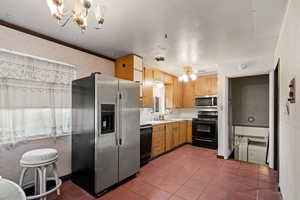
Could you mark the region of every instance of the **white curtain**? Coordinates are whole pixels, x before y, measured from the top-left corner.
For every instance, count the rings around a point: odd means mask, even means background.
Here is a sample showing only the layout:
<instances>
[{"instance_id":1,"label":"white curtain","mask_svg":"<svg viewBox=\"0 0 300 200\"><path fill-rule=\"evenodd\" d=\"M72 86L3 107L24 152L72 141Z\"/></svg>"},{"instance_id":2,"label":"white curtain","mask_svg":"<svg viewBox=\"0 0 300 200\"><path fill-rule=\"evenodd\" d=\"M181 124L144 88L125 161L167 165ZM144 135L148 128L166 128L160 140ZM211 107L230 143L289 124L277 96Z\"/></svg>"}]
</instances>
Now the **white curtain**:
<instances>
[{"instance_id":1,"label":"white curtain","mask_svg":"<svg viewBox=\"0 0 300 200\"><path fill-rule=\"evenodd\" d=\"M64 64L39 58L21 54L4 50L0 50L0 144L13 144L36 137L51 136L56 136L71 133L71 84L73 79L75 79L76 73L74 66Z\"/></svg>"}]
</instances>

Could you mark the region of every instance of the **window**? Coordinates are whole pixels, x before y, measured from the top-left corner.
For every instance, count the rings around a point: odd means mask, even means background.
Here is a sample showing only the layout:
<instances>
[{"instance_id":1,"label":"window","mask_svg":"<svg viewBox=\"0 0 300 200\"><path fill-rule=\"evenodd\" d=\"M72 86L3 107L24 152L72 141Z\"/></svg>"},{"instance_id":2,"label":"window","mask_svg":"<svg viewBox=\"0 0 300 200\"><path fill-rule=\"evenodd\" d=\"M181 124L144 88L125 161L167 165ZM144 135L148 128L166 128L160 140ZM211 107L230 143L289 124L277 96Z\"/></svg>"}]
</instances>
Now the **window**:
<instances>
[{"instance_id":1,"label":"window","mask_svg":"<svg viewBox=\"0 0 300 200\"><path fill-rule=\"evenodd\" d=\"M71 83L75 76L75 67L34 57L4 50L0 50L0 144L6 143L14 143L36 137L47 136L57 136L71 133Z\"/></svg>"}]
</instances>

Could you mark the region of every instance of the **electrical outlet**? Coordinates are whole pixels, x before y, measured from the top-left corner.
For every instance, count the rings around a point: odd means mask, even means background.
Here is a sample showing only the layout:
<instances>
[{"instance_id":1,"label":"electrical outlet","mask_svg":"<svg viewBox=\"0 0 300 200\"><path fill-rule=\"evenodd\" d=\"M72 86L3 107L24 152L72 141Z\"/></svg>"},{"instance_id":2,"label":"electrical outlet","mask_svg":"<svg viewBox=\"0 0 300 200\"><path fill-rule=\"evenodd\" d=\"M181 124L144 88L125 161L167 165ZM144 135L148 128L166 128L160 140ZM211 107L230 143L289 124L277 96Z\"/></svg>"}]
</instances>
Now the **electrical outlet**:
<instances>
[{"instance_id":1,"label":"electrical outlet","mask_svg":"<svg viewBox=\"0 0 300 200\"><path fill-rule=\"evenodd\" d=\"M295 94L296 92L295 85L296 87L295 78L294 78L290 81L289 86L289 96L288 100L291 104L296 103L296 94Z\"/></svg>"}]
</instances>

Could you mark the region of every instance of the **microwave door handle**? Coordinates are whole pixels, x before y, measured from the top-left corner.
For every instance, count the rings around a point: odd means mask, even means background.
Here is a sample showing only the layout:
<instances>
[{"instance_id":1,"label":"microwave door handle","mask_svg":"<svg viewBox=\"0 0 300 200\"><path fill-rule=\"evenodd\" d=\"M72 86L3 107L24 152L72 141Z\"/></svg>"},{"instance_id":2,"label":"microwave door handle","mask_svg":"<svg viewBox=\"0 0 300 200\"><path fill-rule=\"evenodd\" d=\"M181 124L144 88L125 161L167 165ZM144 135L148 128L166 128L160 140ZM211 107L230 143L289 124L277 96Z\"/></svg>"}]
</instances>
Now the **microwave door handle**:
<instances>
[{"instance_id":1,"label":"microwave door handle","mask_svg":"<svg viewBox=\"0 0 300 200\"><path fill-rule=\"evenodd\" d=\"M212 106L216 105L215 104L215 101L214 103L215 99L216 98L212 97Z\"/></svg>"}]
</instances>

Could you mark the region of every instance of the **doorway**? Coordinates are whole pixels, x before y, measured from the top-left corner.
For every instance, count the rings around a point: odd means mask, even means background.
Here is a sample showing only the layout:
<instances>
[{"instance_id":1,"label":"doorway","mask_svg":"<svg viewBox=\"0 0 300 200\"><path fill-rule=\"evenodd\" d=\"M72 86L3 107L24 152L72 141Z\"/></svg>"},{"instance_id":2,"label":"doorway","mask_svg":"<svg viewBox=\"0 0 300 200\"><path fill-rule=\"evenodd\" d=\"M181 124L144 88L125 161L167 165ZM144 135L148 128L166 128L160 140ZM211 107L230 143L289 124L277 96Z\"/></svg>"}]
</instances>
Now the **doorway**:
<instances>
[{"instance_id":1,"label":"doorway","mask_svg":"<svg viewBox=\"0 0 300 200\"><path fill-rule=\"evenodd\" d=\"M230 139L233 144L234 154L232 155L236 161L237 160L264 165L267 165L268 150L269 142L269 74L265 74L261 75L255 75L251 76L230 78L229 80L228 103L229 121L232 125L229 125Z\"/></svg>"},{"instance_id":2,"label":"doorway","mask_svg":"<svg viewBox=\"0 0 300 200\"><path fill-rule=\"evenodd\" d=\"M279 134L279 129L280 109L280 100L279 102L280 90L279 78L280 68L280 61L279 59L274 72L274 170L278 171L279 174ZM279 180L279 175L278 178Z\"/></svg>"}]
</instances>

